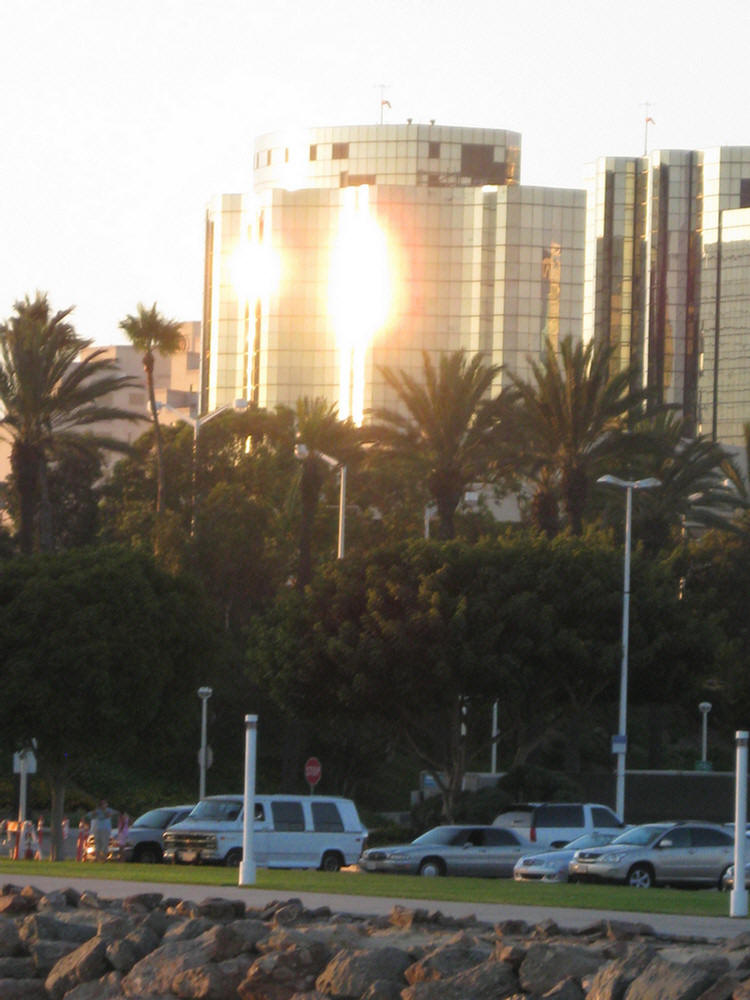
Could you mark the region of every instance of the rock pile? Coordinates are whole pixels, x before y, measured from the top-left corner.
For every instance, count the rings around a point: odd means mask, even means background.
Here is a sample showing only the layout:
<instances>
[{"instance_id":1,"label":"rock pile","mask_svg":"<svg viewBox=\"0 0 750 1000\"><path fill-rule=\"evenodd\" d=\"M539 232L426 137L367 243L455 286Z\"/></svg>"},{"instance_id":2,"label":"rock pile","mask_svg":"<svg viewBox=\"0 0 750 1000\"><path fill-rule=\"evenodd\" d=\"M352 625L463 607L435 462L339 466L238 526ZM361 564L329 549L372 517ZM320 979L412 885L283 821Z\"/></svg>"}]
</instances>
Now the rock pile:
<instances>
[{"instance_id":1,"label":"rock pile","mask_svg":"<svg viewBox=\"0 0 750 1000\"><path fill-rule=\"evenodd\" d=\"M299 900L275 901L253 910L239 900L208 898L197 904L151 892L113 901L72 889L44 894L35 888L5 885L0 896L0 1000L171 1000L175 997L202 1000L543 1000L750 1000L750 933L721 941L661 936L646 924L600 920L580 930L565 930L549 920L533 926L511 919L492 925L469 918L454 919L437 912L395 906L387 917L365 917L304 907Z\"/></svg>"}]
</instances>

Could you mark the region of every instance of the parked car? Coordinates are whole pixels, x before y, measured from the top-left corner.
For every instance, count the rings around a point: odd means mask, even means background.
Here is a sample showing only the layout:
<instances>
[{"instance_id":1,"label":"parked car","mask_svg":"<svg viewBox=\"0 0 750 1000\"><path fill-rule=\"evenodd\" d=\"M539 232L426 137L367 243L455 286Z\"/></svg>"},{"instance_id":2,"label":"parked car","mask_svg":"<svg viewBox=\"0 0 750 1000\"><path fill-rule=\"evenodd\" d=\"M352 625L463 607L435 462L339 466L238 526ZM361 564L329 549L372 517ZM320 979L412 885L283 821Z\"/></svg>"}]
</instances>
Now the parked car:
<instances>
[{"instance_id":1,"label":"parked car","mask_svg":"<svg viewBox=\"0 0 750 1000\"><path fill-rule=\"evenodd\" d=\"M368 832L361 822L354 801L340 797L281 795L256 795L254 803L253 850L255 863L260 867L279 868L318 868L329 872L355 864L365 846ZM244 795L220 795L203 798L187 819L168 828L163 835L164 859L176 863L219 863L232 867L240 865L243 855L244 825Z\"/></svg>"},{"instance_id":2,"label":"parked car","mask_svg":"<svg viewBox=\"0 0 750 1000\"><path fill-rule=\"evenodd\" d=\"M518 803L494 817L493 825L513 830L532 843L538 844L540 849L563 846L575 838L586 833L601 832L617 835L627 827L608 806L595 803Z\"/></svg>"},{"instance_id":3,"label":"parked car","mask_svg":"<svg viewBox=\"0 0 750 1000\"><path fill-rule=\"evenodd\" d=\"M523 855L514 865L513 876L516 881L524 881L567 882L569 864L577 850L604 846L613 840L614 833L595 832L575 838L563 847L539 853Z\"/></svg>"},{"instance_id":4,"label":"parked car","mask_svg":"<svg viewBox=\"0 0 750 1000\"><path fill-rule=\"evenodd\" d=\"M620 882L638 888L646 888L659 884L695 884L721 887L723 879L733 860L734 842L732 833L720 825L695 821L682 821L649 824L633 827L617 837L606 847L577 850L569 866L569 879Z\"/></svg>"},{"instance_id":5,"label":"parked car","mask_svg":"<svg viewBox=\"0 0 750 1000\"><path fill-rule=\"evenodd\" d=\"M529 844L516 832L491 826L467 826L445 825L431 829L408 844L372 848L364 851L359 861L360 868L367 872L379 872L433 876L468 876L511 877L515 863L521 855L529 849Z\"/></svg>"},{"instance_id":6,"label":"parked car","mask_svg":"<svg viewBox=\"0 0 750 1000\"><path fill-rule=\"evenodd\" d=\"M128 861L139 863L160 863L163 859L162 835L165 829L185 819L193 809L195 804L160 807L148 811L140 816L130 825L124 851L121 852L116 827L113 831L109 846L108 859ZM95 860L95 847L94 838L91 834L86 841L85 860Z\"/></svg>"}]
</instances>

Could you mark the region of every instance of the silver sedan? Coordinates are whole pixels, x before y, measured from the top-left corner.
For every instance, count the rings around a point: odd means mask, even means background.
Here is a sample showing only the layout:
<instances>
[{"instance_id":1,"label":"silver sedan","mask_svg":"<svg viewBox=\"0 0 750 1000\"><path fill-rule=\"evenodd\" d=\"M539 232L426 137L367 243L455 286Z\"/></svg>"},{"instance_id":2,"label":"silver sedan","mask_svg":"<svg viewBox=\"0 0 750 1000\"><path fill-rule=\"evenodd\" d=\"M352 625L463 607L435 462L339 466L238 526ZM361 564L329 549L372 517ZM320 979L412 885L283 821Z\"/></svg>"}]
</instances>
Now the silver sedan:
<instances>
[{"instance_id":1,"label":"silver sedan","mask_svg":"<svg viewBox=\"0 0 750 1000\"><path fill-rule=\"evenodd\" d=\"M434 828L417 838L409 844L370 848L361 855L358 866L364 871L433 876L468 876L511 877L514 866L521 854L529 850L530 844L513 831L491 826L469 826L447 825Z\"/></svg>"},{"instance_id":2,"label":"silver sedan","mask_svg":"<svg viewBox=\"0 0 750 1000\"><path fill-rule=\"evenodd\" d=\"M566 882L568 878L568 866L577 850L585 848L597 848L607 845L614 838L615 833L592 832L575 838L564 846L547 851L534 854L523 854L514 867L513 876L516 881Z\"/></svg>"}]
</instances>

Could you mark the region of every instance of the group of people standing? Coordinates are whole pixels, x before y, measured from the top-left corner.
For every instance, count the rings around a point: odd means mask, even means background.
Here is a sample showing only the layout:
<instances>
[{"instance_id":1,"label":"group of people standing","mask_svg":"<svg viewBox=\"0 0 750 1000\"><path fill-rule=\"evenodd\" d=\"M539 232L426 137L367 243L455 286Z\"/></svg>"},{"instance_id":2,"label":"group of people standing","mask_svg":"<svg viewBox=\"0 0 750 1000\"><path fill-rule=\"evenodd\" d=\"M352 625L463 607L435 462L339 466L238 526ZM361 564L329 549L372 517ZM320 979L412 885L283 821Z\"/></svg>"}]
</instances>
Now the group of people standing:
<instances>
[{"instance_id":1,"label":"group of people standing","mask_svg":"<svg viewBox=\"0 0 750 1000\"><path fill-rule=\"evenodd\" d=\"M107 861L110 851L110 844L113 828L113 817L118 816L117 839L121 859L124 855L124 850L129 830L130 818L126 812L119 812L109 807L108 802L102 799L97 807L89 812L79 824L79 833L77 845L77 861L85 860L85 846L89 833L94 835L95 861ZM90 821L90 827L85 821Z\"/></svg>"},{"instance_id":2,"label":"group of people standing","mask_svg":"<svg viewBox=\"0 0 750 1000\"><path fill-rule=\"evenodd\" d=\"M104 862L110 857L114 817L117 817L117 841L120 857L124 857L124 850L129 832L130 818L127 813L111 809L106 800L101 800L96 808L86 813L79 823L76 844L76 861L86 861L86 849L89 836L94 835L95 859ZM0 823L0 834L3 844L8 847L10 856L14 859L43 859L45 850L50 857L50 845L44 843L44 817L40 814L36 826L30 819L15 823L5 820ZM69 822L66 816L62 822L62 840L64 846L69 835Z\"/></svg>"}]
</instances>

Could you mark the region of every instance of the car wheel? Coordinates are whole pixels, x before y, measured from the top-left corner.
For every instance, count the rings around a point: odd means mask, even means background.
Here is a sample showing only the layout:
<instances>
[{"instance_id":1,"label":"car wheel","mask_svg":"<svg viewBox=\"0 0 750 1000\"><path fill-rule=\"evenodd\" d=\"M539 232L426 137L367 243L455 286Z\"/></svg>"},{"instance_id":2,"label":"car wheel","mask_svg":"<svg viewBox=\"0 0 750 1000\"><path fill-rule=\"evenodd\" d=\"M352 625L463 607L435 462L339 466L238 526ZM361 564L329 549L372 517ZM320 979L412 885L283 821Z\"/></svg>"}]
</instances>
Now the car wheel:
<instances>
[{"instance_id":1,"label":"car wheel","mask_svg":"<svg viewBox=\"0 0 750 1000\"><path fill-rule=\"evenodd\" d=\"M228 852L225 858L225 866L230 867L239 867L242 860L242 850L238 848L234 848Z\"/></svg>"},{"instance_id":2,"label":"car wheel","mask_svg":"<svg viewBox=\"0 0 750 1000\"><path fill-rule=\"evenodd\" d=\"M628 873L626 881L628 885L632 887L645 889L653 887L654 883L654 872L650 865L642 863L636 863L631 868Z\"/></svg>"},{"instance_id":3,"label":"car wheel","mask_svg":"<svg viewBox=\"0 0 750 1000\"><path fill-rule=\"evenodd\" d=\"M339 852L335 851L326 851L323 855L320 866L320 871L333 872L339 871L343 864L343 859Z\"/></svg>"},{"instance_id":4,"label":"car wheel","mask_svg":"<svg viewBox=\"0 0 750 1000\"><path fill-rule=\"evenodd\" d=\"M732 869L733 865L727 865L722 871L719 877L718 882L718 887L719 891L729 891L728 887L725 882L725 880L730 870Z\"/></svg>"},{"instance_id":5,"label":"car wheel","mask_svg":"<svg viewBox=\"0 0 750 1000\"><path fill-rule=\"evenodd\" d=\"M149 844L144 844L136 847L133 854L133 859L135 863L150 864L154 864L159 863L162 859L161 853L156 846Z\"/></svg>"},{"instance_id":6,"label":"car wheel","mask_svg":"<svg viewBox=\"0 0 750 1000\"><path fill-rule=\"evenodd\" d=\"M429 877L439 877L445 875L445 864L440 858L426 858L421 862L418 873L419 875Z\"/></svg>"}]
</instances>

